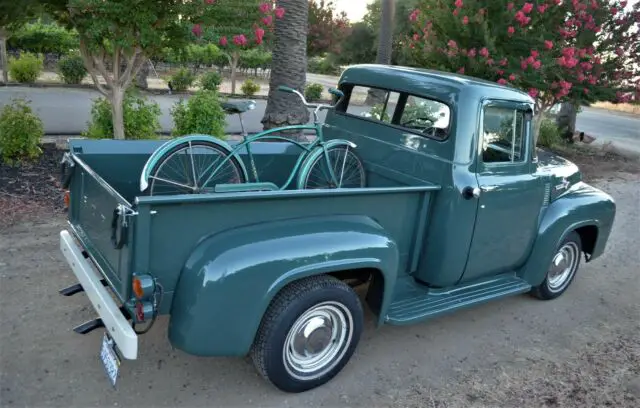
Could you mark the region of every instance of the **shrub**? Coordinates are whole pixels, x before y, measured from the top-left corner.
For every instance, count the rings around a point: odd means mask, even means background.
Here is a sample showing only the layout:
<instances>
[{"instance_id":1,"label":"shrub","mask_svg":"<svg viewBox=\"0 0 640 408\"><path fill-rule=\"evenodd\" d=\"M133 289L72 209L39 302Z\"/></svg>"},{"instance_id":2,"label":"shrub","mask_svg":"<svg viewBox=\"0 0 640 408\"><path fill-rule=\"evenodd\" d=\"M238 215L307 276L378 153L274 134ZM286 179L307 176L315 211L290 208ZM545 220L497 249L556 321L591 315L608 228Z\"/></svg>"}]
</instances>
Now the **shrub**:
<instances>
[{"instance_id":1,"label":"shrub","mask_svg":"<svg viewBox=\"0 0 640 408\"><path fill-rule=\"evenodd\" d=\"M43 124L39 117L35 115L27 102L18 98L10 104L5 105L0 113L0 155L5 163L11 164L25 160L37 158L41 152L39 145L44 132Z\"/></svg>"},{"instance_id":2,"label":"shrub","mask_svg":"<svg viewBox=\"0 0 640 408\"><path fill-rule=\"evenodd\" d=\"M43 68L43 56L33 54L26 52L28 53L23 53L17 58L9 57L9 73L12 78L21 83L33 83L38 79L39 75Z\"/></svg>"},{"instance_id":3,"label":"shrub","mask_svg":"<svg viewBox=\"0 0 640 408\"><path fill-rule=\"evenodd\" d=\"M47 24L40 22L26 24L14 31L7 41L8 48L37 53L67 54L70 50L79 48L79 37L76 30L69 30L57 24Z\"/></svg>"},{"instance_id":4,"label":"shrub","mask_svg":"<svg viewBox=\"0 0 640 408\"><path fill-rule=\"evenodd\" d=\"M248 79L242 84L241 89L242 93L246 96L251 96L258 92L260 89L260 85L250 79Z\"/></svg>"},{"instance_id":5,"label":"shrub","mask_svg":"<svg viewBox=\"0 0 640 408\"><path fill-rule=\"evenodd\" d=\"M195 76L191 71L186 68L182 68L176 72L170 79L174 91L181 92L185 91L192 85L195 80Z\"/></svg>"},{"instance_id":6,"label":"shrub","mask_svg":"<svg viewBox=\"0 0 640 408\"><path fill-rule=\"evenodd\" d=\"M211 71L204 74L200 77L200 84L203 89L213 91L217 91L219 86L222 82L222 78L221 75L213 71Z\"/></svg>"},{"instance_id":7,"label":"shrub","mask_svg":"<svg viewBox=\"0 0 640 408\"><path fill-rule=\"evenodd\" d=\"M173 135L178 136L196 133L211 135L223 139L225 138L226 116L224 111L220 103L218 93L212 90L199 90L186 101L181 100L175 104L171 111L174 123Z\"/></svg>"},{"instance_id":8,"label":"shrub","mask_svg":"<svg viewBox=\"0 0 640 408\"><path fill-rule=\"evenodd\" d=\"M155 139L157 136L156 132L161 129L159 119L161 112L159 105L155 102L151 102L140 96L131 89L125 93L123 104L123 116L125 135L125 139ZM101 97L94 101L91 112L91 118L88 129L83 135L94 139L113 138L114 133L113 128L111 102L107 99Z\"/></svg>"},{"instance_id":9,"label":"shrub","mask_svg":"<svg viewBox=\"0 0 640 408\"><path fill-rule=\"evenodd\" d=\"M83 60L81 56L77 54L71 54L60 59L58 63L58 69L62 78L65 83L70 84L78 84L82 82L87 73Z\"/></svg>"},{"instance_id":10,"label":"shrub","mask_svg":"<svg viewBox=\"0 0 640 408\"><path fill-rule=\"evenodd\" d=\"M316 83L306 86L304 94L305 98L309 101L316 101L321 99L322 95L323 87L321 84Z\"/></svg>"},{"instance_id":11,"label":"shrub","mask_svg":"<svg viewBox=\"0 0 640 408\"><path fill-rule=\"evenodd\" d=\"M336 75L340 73L340 68L336 61L336 56L330 55L326 57L314 57L308 59L308 72L327 75Z\"/></svg>"},{"instance_id":12,"label":"shrub","mask_svg":"<svg viewBox=\"0 0 640 408\"><path fill-rule=\"evenodd\" d=\"M561 138L560 132L554 120L547 118L543 118L540 125L539 134L537 144L539 146L550 148L562 141Z\"/></svg>"}]
</instances>

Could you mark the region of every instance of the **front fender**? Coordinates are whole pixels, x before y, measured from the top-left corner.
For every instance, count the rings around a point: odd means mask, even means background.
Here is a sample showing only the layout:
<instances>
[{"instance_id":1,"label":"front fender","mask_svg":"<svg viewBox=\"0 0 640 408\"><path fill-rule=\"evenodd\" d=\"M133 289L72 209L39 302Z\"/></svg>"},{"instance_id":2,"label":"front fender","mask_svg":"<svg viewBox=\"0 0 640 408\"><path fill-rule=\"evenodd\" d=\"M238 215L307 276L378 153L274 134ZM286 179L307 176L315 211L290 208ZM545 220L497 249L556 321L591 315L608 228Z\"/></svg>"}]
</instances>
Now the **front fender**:
<instances>
[{"instance_id":1,"label":"front fender","mask_svg":"<svg viewBox=\"0 0 640 408\"><path fill-rule=\"evenodd\" d=\"M206 141L215 144L228 151L237 161L241 167L241 171L243 172L244 180L248 180L248 174L245 166L241 158L236 153L232 153L233 149L228 143L220 139L208 135L200 134L193 134L169 140L156 149L148 159L143 168L140 178L140 191L146 190L148 186L148 181L149 173L156 163L164 154L177 145L185 142L194 141Z\"/></svg>"},{"instance_id":2,"label":"front fender","mask_svg":"<svg viewBox=\"0 0 640 408\"><path fill-rule=\"evenodd\" d=\"M569 190L552 202L544 212L540 223L536 240L528 261L519 272L519 275L533 286L537 286L543 281L556 250L563 239L571 232L581 227L590 226L596 227L598 231L597 240L590 259L596 258L602 254L611 231L615 215L615 203L611 196L598 189L583 182L579 182L572 186Z\"/></svg>"},{"instance_id":3,"label":"front fender","mask_svg":"<svg viewBox=\"0 0 640 408\"><path fill-rule=\"evenodd\" d=\"M367 216L339 216L299 218L256 224L221 232L205 238L196 247L183 268L174 293L169 326L169 339L175 347L194 355L243 355L248 352L265 311L276 293L283 287L294 280L313 275L357 268L376 268L384 277L383 311L390 301L396 279L399 255L397 246L380 225Z\"/></svg>"}]
</instances>

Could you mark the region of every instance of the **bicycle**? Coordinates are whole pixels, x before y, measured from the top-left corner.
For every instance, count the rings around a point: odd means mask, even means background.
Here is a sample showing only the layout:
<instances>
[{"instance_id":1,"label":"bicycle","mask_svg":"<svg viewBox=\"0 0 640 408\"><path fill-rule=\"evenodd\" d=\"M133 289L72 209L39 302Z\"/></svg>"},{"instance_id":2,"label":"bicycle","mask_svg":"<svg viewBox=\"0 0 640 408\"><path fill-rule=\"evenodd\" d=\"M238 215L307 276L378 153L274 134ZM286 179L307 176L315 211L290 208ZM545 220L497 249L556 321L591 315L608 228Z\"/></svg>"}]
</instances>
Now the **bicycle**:
<instances>
[{"instance_id":1,"label":"bicycle","mask_svg":"<svg viewBox=\"0 0 640 408\"><path fill-rule=\"evenodd\" d=\"M334 105L308 103L303 95L297 90L281 85L277 90L297 94L307 108L313 108L314 124L294 125L274 128L249 136L242 121L242 114L255 108L255 101L227 102L222 105L228 114L238 113L240 119L243 141L234 147L215 137L199 134L183 136L167 142L153 152L145 164L140 179L140 189L150 195L210 193L215 192L284 190L288 188L298 173L297 188L301 189L324 188L357 188L366 186L366 177L363 162L354 151L356 145L350 141L339 139L324 141L322 126L318 118L318 111L332 109L344 98L343 92L330 87L329 92L338 98ZM277 186L273 183L260 181L250 146L252 142L266 139L282 140L293 143L302 150L286 182L281 186ZM272 134L283 131L303 131L312 129L317 137L312 143L305 144L289 138ZM241 148L246 148L254 182L250 182L245 165L238 153Z\"/></svg>"}]
</instances>

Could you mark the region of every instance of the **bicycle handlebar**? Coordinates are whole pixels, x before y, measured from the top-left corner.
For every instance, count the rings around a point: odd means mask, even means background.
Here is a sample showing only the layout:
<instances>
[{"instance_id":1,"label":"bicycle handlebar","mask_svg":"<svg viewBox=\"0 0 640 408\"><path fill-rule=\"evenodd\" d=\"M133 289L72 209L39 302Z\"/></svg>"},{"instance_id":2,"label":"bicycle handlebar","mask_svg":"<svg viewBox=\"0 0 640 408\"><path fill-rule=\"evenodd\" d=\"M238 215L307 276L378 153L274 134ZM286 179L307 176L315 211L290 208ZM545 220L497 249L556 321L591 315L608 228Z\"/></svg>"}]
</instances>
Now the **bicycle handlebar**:
<instances>
[{"instance_id":1,"label":"bicycle handlebar","mask_svg":"<svg viewBox=\"0 0 640 408\"><path fill-rule=\"evenodd\" d=\"M329 93L335 96L339 97L339 98L335 105L317 104L309 104L303 94L296 90L290 87L280 85L277 90L289 93L293 93L299 96L305 106L309 108L315 108L316 111L322 109L322 108L326 109L330 109L334 107L339 103L344 96L344 92L332 87L328 89Z\"/></svg>"}]
</instances>

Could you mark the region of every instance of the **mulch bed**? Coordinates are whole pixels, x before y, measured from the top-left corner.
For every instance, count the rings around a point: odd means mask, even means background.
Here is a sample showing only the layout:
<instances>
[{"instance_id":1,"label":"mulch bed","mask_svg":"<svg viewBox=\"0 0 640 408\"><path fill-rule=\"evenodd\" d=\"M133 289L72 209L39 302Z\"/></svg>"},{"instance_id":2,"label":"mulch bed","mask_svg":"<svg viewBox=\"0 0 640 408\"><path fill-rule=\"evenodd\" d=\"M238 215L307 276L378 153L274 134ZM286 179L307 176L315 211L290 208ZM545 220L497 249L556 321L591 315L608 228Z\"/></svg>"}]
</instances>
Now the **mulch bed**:
<instances>
[{"instance_id":1,"label":"mulch bed","mask_svg":"<svg viewBox=\"0 0 640 408\"><path fill-rule=\"evenodd\" d=\"M18 221L48 214L58 216L64 212L64 206L63 191L60 185L59 176L60 161L64 152L54 144L41 144L42 153L39 158L33 161L17 164L12 166L0 161L0 229L14 224Z\"/></svg>"}]
</instances>

